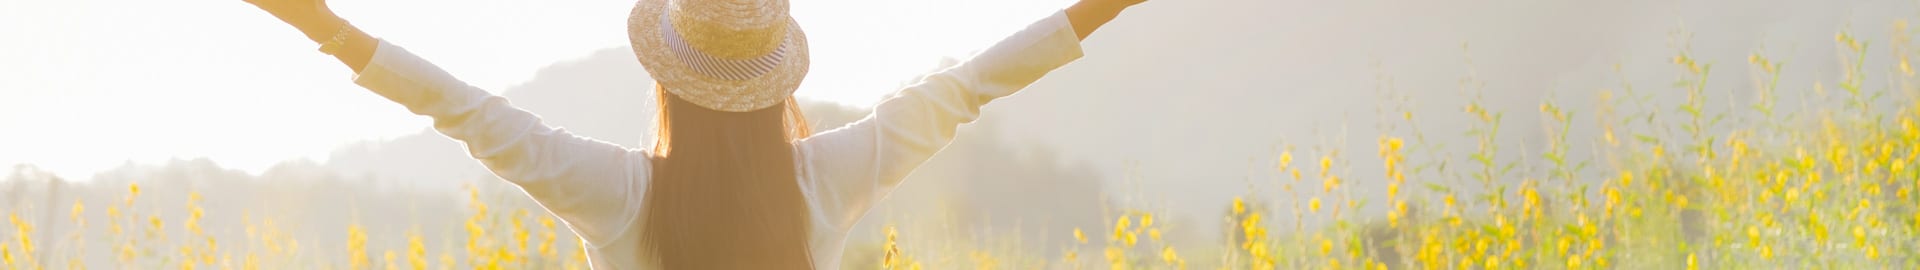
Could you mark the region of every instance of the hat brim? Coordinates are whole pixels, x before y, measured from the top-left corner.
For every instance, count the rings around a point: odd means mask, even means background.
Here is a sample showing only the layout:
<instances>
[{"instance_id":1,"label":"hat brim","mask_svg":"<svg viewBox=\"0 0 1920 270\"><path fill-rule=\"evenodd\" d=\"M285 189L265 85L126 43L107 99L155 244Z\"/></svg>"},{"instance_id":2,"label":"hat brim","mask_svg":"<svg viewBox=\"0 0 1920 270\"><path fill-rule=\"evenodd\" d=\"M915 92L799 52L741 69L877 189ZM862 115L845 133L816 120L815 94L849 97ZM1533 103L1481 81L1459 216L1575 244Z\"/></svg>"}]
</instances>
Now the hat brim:
<instances>
[{"instance_id":1,"label":"hat brim","mask_svg":"<svg viewBox=\"0 0 1920 270\"><path fill-rule=\"evenodd\" d=\"M667 88L670 93L697 105L718 111L745 112L768 108L784 102L798 87L806 75L809 65L808 47L804 33L793 18L787 18L787 38L790 43L787 54L771 71L751 79L731 80L716 78L698 73L684 61L670 51L660 22L667 13L669 0L640 0L633 9L628 22L630 42L637 58L653 79Z\"/></svg>"}]
</instances>

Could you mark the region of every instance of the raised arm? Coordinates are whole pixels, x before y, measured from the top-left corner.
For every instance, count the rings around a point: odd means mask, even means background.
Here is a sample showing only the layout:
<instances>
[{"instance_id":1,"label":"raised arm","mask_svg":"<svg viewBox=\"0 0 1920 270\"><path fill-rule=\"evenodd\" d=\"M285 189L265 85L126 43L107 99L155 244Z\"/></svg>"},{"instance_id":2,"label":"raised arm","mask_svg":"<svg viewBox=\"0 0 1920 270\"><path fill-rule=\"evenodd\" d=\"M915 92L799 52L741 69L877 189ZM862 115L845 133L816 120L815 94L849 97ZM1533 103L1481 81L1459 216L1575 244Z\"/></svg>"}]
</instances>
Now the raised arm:
<instances>
[{"instance_id":1,"label":"raised arm","mask_svg":"<svg viewBox=\"0 0 1920 270\"><path fill-rule=\"evenodd\" d=\"M515 184L546 208L560 217L589 240L610 239L623 230L637 211L637 200L628 196L638 195L649 172L648 156L644 151L627 149L618 145L576 136L564 130L544 125L538 116L509 104L506 99L460 81L438 67L399 47L386 43L356 29L326 8L324 0L247 0L253 4L300 30L344 64L356 71L355 83L405 107L416 114L432 117L437 131L464 143L472 156L480 161L496 175Z\"/></svg>"},{"instance_id":2,"label":"raised arm","mask_svg":"<svg viewBox=\"0 0 1920 270\"><path fill-rule=\"evenodd\" d=\"M801 141L797 145L803 164L803 185L809 189L818 210L838 229L845 230L916 168L951 142L957 126L975 120L982 106L994 99L1013 94L1055 69L1081 57L1079 40L1113 17L1123 8L1138 0L1084 0L1080 4L1035 23L956 66L931 74L880 102L867 117L843 127L827 131Z\"/></svg>"}]
</instances>

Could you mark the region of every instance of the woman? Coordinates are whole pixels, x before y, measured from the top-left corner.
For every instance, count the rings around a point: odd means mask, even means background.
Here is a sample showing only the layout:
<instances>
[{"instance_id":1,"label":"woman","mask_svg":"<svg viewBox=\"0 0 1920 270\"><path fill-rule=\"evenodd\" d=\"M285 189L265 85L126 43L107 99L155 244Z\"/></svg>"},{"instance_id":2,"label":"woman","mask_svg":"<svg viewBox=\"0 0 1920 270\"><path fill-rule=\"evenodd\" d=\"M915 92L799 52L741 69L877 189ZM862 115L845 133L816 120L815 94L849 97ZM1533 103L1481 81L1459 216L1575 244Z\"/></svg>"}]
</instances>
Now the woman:
<instances>
[{"instance_id":1,"label":"woman","mask_svg":"<svg viewBox=\"0 0 1920 270\"><path fill-rule=\"evenodd\" d=\"M973 120L987 101L1014 93L1047 73L1080 57L1079 41L1124 9L1145 0L1085 0L1038 22L958 66L935 73L878 104L871 115L850 125L812 135L791 96L809 68L805 35L789 16L786 0L640 0L629 17L629 36L637 57L655 80L660 107L657 142L651 149L632 149L581 137L544 125L536 115L510 105L505 99L469 85L403 49L364 34L331 12L322 0L248 0L253 4L296 28L357 73L354 82L421 115L432 117L437 131L465 143L471 154L502 179L512 182L579 234L594 269L836 269L848 229L912 170L950 142L957 125Z\"/></svg>"}]
</instances>

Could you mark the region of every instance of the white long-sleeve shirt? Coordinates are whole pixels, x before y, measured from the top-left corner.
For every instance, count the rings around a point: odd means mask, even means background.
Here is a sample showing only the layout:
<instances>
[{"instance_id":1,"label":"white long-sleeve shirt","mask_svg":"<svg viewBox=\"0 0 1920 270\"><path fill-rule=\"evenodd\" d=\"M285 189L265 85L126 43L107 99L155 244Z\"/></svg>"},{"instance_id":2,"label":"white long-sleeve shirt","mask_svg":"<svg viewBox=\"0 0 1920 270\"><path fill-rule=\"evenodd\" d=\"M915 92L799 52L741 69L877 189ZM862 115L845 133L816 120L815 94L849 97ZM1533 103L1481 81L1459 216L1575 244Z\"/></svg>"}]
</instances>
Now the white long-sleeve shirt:
<instances>
[{"instance_id":1,"label":"white long-sleeve shirt","mask_svg":"<svg viewBox=\"0 0 1920 270\"><path fill-rule=\"evenodd\" d=\"M435 130L464 143L472 156L501 178L513 183L574 230L587 245L587 256L593 269L652 269L651 259L640 253L643 205L651 174L648 149L630 149L612 143L586 138L544 124L537 115L513 106L504 98L462 82L436 66L399 47L382 41L368 64L354 79L355 83L400 104L416 114L433 117ZM981 107L993 99L1013 94L1051 71L1083 56L1075 32L1062 11L1039 21L956 66L932 74L879 103L867 118L795 142L797 177L811 213L810 251L816 269L837 269L848 231L871 207L919 165L950 143L957 125L975 120Z\"/></svg>"}]
</instances>

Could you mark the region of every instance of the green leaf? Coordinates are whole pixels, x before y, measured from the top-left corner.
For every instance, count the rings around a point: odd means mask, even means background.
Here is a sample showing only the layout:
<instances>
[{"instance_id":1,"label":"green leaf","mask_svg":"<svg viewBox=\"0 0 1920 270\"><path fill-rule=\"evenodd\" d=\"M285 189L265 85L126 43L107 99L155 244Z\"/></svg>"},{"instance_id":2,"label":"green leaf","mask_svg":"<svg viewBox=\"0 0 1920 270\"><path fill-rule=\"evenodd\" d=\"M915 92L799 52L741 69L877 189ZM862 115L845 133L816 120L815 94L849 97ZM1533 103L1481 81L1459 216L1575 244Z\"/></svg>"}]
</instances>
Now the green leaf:
<instances>
[{"instance_id":1,"label":"green leaf","mask_svg":"<svg viewBox=\"0 0 1920 270\"><path fill-rule=\"evenodd\" d=\"M1653 144L1659 144L1659 138L1650 135L1642 134L1635 134L1634 137L1638 140L1644 143Z\"/></svg>"}]
</instances>

